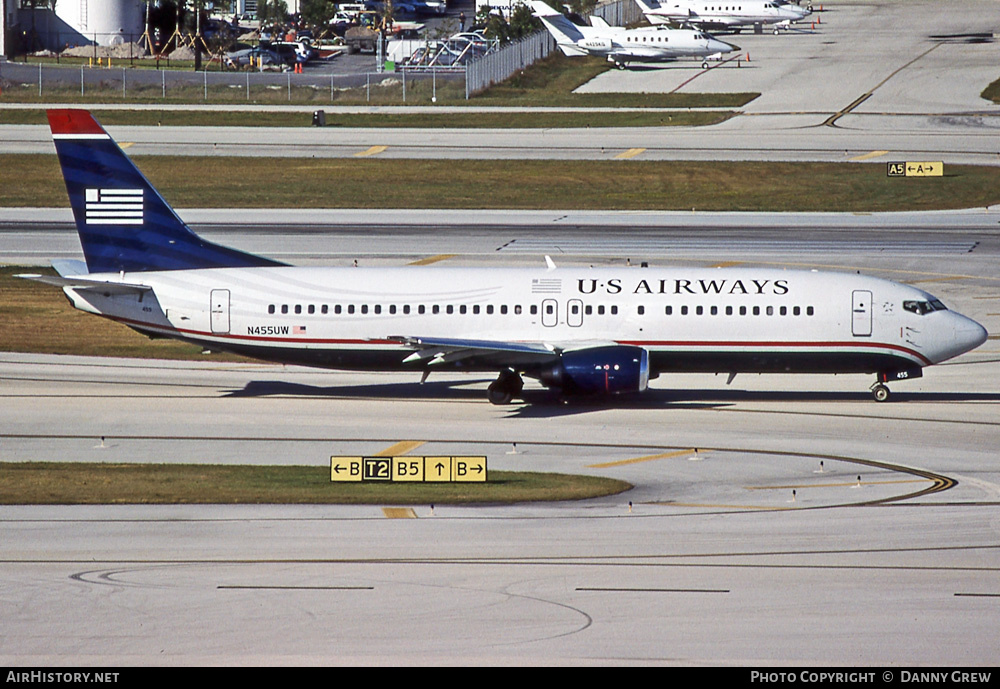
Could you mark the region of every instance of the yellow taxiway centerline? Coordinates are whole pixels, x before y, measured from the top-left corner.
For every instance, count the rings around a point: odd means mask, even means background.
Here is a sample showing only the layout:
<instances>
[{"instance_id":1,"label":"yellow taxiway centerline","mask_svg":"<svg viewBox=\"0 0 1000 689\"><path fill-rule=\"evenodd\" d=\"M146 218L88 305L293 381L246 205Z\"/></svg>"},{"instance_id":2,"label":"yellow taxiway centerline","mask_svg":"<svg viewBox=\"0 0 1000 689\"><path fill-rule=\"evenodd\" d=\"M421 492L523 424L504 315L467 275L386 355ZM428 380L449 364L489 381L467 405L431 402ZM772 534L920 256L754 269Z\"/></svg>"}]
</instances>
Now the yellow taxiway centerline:
<instances>
[{"instance_id":1,"label":"yellow taxiway centerline","mask_svg":"<svg viewBox=\"0 0 1000 689\"><path fill-rule=\"evenodd\" d=\"M372 456L381 457L401 456L425 444L428 441L401 441Z\"/></svg>"},{"instance_id":2,"label":"yellow taxiway centerline","mask_svg":"<svg viewBox=\"0 0 1000 689\"><path fill-rule=\"evenodd\" d=\"M886 155L889 151L882 150L880 151L874 151L858 156L848 159L852 162L855 162L868 160L872 159Z\"/></svg>"},{"instance_id":3,"label":"yellow taxiway centerline","mask_svg":"<svg viewBox=\"0 0 1000 689\"><path fill-rule=\"evenodd\" d=\"M656 454L611 462L588 465L588 468L604 468L620 466L657 460L676 457L699 452L695 447L690 449L682 450L666 453Z\"/></svg>"},{"instance_id":4,"label":"yellow taxiway centerline","mask_svg":"<svg viewBox=\"0 0 1000 689\"><path fill-rule=\"evenodd\" d=\"M355 153L353 157L364 157L376 155L381 153L387 150L388 146L384 145L375 145L362 152Z\"/></svg>"},{"instance_id":5,"label":"yellow taxiway centerline","mask_svg":"<svg viewBox=\"0 0 1000 689\"><path fill-rule=\"evenodd\" d=\"M439 254L414 261L408 264L414 266L423 266L450 259L458 255L455 254Z\"/></svg>"},{"instance_id":6,"label":"yellow taxiway centerline","mask_svg":"<svg viewBox=\"0 0 1000 689\"><path fill-rule=\"evenodd\" d=\"M646 148L631 148L614 156L615 159L629 159L637 156L646 151Z\"/></svg>"}]
</instances>

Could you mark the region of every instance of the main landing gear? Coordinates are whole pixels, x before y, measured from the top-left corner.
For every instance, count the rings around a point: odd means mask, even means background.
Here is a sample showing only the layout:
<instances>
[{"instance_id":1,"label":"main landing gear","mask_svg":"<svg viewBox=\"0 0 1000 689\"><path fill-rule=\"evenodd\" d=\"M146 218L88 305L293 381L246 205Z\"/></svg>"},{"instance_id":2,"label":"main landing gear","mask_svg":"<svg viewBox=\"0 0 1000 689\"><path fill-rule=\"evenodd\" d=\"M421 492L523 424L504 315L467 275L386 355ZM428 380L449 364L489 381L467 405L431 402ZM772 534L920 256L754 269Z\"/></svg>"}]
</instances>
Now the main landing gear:
<instances>
[{"instance_id":1,"label":"main landing gear","mask_svg":"<svg viewBox=\"0 0 1000 689\"><path fill-rule=\"evenodd\" d=\"M490 384L487 390L487 397L490 403L497 405L505 405L510 403L514 397L520 395L523 388L523 381L519 374L509 369L500 372L497 380Z\"/></svg>"}]
</instances>

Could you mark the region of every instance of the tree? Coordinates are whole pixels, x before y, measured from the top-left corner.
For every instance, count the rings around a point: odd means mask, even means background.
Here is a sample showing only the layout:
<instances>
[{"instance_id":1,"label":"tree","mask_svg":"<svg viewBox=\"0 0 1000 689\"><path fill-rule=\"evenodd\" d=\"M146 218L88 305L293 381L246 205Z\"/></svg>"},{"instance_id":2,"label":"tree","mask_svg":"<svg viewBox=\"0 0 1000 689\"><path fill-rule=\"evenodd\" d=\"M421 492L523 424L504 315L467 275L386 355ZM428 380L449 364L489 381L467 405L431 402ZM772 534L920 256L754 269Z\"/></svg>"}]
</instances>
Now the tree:
<instances>
[{"instance_id":1,"label":"tree","mask_svg":"<svg viewBox=\"0 0 1000 689\"><path fill-rule=\"evenodd\" d=\"M331 0L303 0L300 5L302 21L305 25L317 30L327 29L332 19L336 13L336 7Z\"/></svg>"},{"instance_id":2,"label":"tree","mask_svg":"<svg viewBox=\"0 0 1000 689\"><path fill-rule=\"evenodd\" d=\"M283 0L259 0L257 14L262 29L266 26L283 25L287 22L288 16L287 3Z\"/></svg>"},{"instance_id":3,"label":"tree","mask_svg":"<svg viewBox=\"0 0 1000 689\"><path fill-rule=\"evenodd\" d=\"M541 21L534 16L531 9L526 4L519 4L512 10L509 26L511 40L516 40L524 37L542 28Z\"/></svg>"}]
</instances>

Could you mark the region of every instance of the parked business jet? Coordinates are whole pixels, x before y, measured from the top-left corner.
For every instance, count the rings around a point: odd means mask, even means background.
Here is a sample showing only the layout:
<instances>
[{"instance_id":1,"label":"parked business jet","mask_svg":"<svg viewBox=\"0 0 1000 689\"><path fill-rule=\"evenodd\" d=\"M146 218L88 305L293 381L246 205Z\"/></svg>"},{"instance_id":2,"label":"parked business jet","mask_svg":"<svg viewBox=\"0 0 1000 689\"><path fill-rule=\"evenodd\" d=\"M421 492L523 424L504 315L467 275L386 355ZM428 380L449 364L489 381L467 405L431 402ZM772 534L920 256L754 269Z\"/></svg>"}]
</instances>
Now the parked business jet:
<instances>
[{"instance_id":1,"label":"parked business jet","mask_svg":"<svg viewBox=\"0 0 1000 689\"><path fill-rule=\"evenodd\" d=\"M701 31L688 29L676 29L664 26L635 29L609 26L601 17L591 17L592 27L579 26L540 0L529 1L535 17L539 18L556 41L559 48L566 56L595 55L605 57L620 69L624 69L630 62L658 62L690 57L701 58L703 69L708 67L707 58L720 58L723 54L738 50L738 47L721 41Z\"/></svg>"},{"instance_id":2,"label":"parked business jet","mask_svg":"<svg viewBox=\"0 0 1000 689\"><path fill-rule=\"evenodd\" d=\"M918 288L861 275L757 268L558 268L547 258L545 268L333 268L295 267L205 241L189 229L93 117L84 110L49 110L48 116L86 261L56 261L57 276L21 275L61 287L75 308L114 320L151 336L173 338L270 361L337 369L411 371L455 370L498 373L486 395L493 404L505 404L520 395L525 375L567 395L642 392L650 379L667 372L749 372L874 373L873 395L879 402L889 398L888 382L921 377L922 369L971 350L986 341L986 329Z\"/></svg>"},{"instance_id":3,"label":"parked business jet","mask_svg":"<svg viewBox=\"0 0 1000 689\"><path fill-rule=\"evenodd\" d=\"M779 33L779 28L789 28L791 24L802 20L811 13L810 9L778 0L661 0L635 0L649 22L654 25L671 24L718 32L729 31L737 33L745 26L756 26L773 25L775 34Z\"/></svg>"}]
</instances>

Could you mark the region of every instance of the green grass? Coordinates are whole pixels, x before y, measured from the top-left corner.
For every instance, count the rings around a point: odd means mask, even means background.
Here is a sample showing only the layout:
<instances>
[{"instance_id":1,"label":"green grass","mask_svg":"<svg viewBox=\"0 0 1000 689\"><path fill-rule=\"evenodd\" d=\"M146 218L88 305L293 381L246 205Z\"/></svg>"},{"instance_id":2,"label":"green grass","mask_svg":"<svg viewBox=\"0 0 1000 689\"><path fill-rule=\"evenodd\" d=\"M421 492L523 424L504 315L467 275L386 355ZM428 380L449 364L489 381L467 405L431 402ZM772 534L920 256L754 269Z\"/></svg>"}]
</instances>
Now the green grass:
<instances>
[{"instance_id":1,"label":"green grass","mask_svg":"<svg viewBox=\"0 0 1000 689\"><path fill-rule=\"evenodd\" d=\"M1000 79L997 79L988 85L981 93L981 97L994 103L1000 104Z\"/></svg>"},{"instance_id":2,"label":"green grass","mask_svg":"<svg viewBox=\"0 0 1000 689\"><path fill-rule=\"evenodd\" d=\"M464 128L469 129L502 128L635 127L664 126L701 126L719 123L734 115L734 111L687 111L667 112L657 110L610 112L575 111L545 112L448 112L428 110L423 112L403 114L326 113L326 127L351 127ZM103 110L96 108L90 110L102 125L255 127L312 127L312 114L308 112L228 112L188 110ZM0 110L0 124L48 124L44 109Z\"/></svg>"},{"instance_id":3,"label":"green grass","mask_svg":"<svg viewBox=\"0 0 1000 689\"><path fill-rule=\"evenodd\" d=\"M888 178L883 164L644 161L639 159L596 161L542 161L408 160L404 166L393 160L341 158L289 159L276 158L135 156L138 165L171 204L177 207L266 208L393 208L589 210L829 211L866 212L982 207L1000 202L1000 167L948 165L942 178ZM4 155L0 157L0 206L65 207L68 203L56 156Z\"/></svg>"},{"instance_id":4,"label":"green grass","mask_svg":"<svg viewBox=\"0 0 1000 689\"><path fill-rule=\"evenodd\" d=\"M330 481L330 467L178 464L127 464L56 462L0 463L0 504L366 504L391 505L492 503L507 504L522 502L577 500L613 495L629 490L632 486L626 482L607 478L548 473L491 471L487 483L335 483Z\"/></svg>"}]
</instances>

